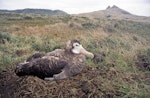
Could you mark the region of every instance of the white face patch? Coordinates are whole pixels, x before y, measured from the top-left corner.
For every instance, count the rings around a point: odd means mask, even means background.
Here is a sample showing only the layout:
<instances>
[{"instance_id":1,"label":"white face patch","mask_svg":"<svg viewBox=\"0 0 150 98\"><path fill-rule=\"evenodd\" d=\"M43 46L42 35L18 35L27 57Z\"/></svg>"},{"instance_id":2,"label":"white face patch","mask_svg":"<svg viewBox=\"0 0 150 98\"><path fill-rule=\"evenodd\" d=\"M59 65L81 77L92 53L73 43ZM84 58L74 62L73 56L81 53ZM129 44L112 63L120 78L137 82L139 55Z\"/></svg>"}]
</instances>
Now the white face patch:
<instances>
[{"instance_id":1,"label":"white face patch","mask_svg":"<svg viewBox=\"0 0 150 98\"><path fill-rule=\"evenodd\" d=\"M72 52L76 54L80 54L80 52L82 47L83 46L78 43L73 43L73 47Z\"/></svg>"}]
</instances>

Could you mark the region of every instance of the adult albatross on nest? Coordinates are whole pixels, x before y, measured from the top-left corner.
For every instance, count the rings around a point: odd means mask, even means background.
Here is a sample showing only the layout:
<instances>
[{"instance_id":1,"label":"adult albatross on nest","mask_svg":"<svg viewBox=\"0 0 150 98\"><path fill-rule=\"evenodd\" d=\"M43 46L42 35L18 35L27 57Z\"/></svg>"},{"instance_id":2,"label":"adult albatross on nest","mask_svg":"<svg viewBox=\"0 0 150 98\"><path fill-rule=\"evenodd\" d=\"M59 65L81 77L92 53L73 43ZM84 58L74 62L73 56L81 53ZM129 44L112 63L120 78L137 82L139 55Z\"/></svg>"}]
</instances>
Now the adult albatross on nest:
<instances>
[{"instance_id":1,"label":"adult albatross on nest","mask_svg":"<svg viewBox=\"0 0 150 98\"><path fill-rule=\"evenodd\" d=\"M30 57L25 61L27 62L20 63L16 66L15 73L19 76L31 75L36 76L42 79L47 80L59 80L67 78L75 75L80 73L82 70L84 66L85 58L85 56L92 58L95 56L91 53L85 50L82 46L78 40L69 40L66 44L66 45L65 49L57 49L51 52L44 54L35 54Z\"/></svg>"}]
</instances>

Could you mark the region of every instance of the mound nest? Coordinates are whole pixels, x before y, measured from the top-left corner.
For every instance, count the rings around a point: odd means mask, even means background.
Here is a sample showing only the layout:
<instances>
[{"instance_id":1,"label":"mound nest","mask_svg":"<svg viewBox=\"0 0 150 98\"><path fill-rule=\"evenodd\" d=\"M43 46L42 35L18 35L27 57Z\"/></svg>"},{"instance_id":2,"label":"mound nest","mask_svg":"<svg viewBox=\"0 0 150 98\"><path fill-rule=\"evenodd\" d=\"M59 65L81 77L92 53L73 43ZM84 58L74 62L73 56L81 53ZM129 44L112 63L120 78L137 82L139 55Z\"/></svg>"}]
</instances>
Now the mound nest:
<instances>
[{"instance_id":1,"label":"mound nest","mask_svg":"<svg viewBox=\"0 0 150 98\"><path fill-rule=\"evenodd\" d=\"M120 72L112 68L108 69L110 70L105 70L93 69L90 67L85 67L81 74L75 76L68 79L66 79L58 81L45 81L40 79L36 77L31 76L19 77L15 75L14 70L15 69L8 67L10 68L8 68L4 70L0 69L0 98L111 98L122 97L126 95L127 94L119 89L123 87L122 86L112 82L118 75L119 73L122 77L118 79L122 79L125 83L133 85L135 82L133 81L145 81L144 83L148 85L149 85L150 74L142 74L144 75L138 74L133 74L132 72L130 78L128 78L129 74L124 73L124 75L121 70ZM145 92L146 95L143 96L147 96L150 94ZM134 95L130 97L134 97L137 95Z\"/></svg>"},{"instance_id":2,"label":"mound nest","mask_svg":"<svg viewBox=\"0 0 150 98\"><path fill-rule=\"evenodd\" d=\"M34 98L32 97L41 98L82 98L93 97L97 98L101 97L105 95L100 89L101 83L102 82L101 79L105 75L104 73L99 71L99 70L93 69L89 67L86 67L82 72L82 73L76 76L72 77L71 78L58 81L45 81L40 79L36 77L31 76L19 77L15 75L14 70L13 68L8 68L7 71L0 71L0 94L1 98Z\"/></svg>"}]
</instances>

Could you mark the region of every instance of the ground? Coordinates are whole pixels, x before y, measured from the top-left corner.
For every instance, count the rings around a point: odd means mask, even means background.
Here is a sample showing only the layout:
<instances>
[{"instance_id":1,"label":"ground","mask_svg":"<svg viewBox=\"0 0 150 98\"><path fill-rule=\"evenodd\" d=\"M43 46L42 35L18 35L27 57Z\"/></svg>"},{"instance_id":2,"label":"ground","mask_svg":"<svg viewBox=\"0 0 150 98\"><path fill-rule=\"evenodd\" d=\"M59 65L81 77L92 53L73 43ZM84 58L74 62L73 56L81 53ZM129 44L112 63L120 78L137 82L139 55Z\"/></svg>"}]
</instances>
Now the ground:
<instances>
[{"instance_id":1,"label":"ground","mask_svg":"<svg viewBox=\"0 0 150 98\"><path fill-rule=\"evenodd\" d=\"M0 94L1 98L114 98L118 98L124 96L126 96L126 93L121 90L121 86L118 84L113 83L115 82L109 83L119 75L117 74L121 74L121 72L116 72L113 68L113 67L108 70L103 71L98 69L95 69L91 67L86 66L82 72L82 73L76 76L72 77L71 78L58 81L45 81L40 79L36 77L31 76L19 77L15 75L14 71L14 67L9 67L4 70L1 69L0 80ZM146 80L147 78L147 84L149 84L150 82L150 75L148 74L143 75L145 76L139 76L135 74L132 74L132 77L129 78L123 77L124 82L128 82L132 84L136 82L133 81L140 81L137 79L141 79ZM132 94L131 97L139 98L136 94ZM143 97L147 98L150 94L146 93Z\"/></svg>"},{"instance_id":2,"label":"ground","mask_svg":"<svg viewBox=\"0 0 150 98\"><path fill-rule=\"evenodd\" d=\"M93 70L89 67L87 68L85 68L82 73L78 75L71 78L59 81L53 81L51 82L42 80L36 77L29 76L23 77L19 77L15 75L13 68L7 69L7 71L3 71L0 78L0 83L1 81L0 87L1 85L0 93L2 98L17 98L21 97L26 98L31 98L35 97L46 98L52 97L55 98L67 98L69 97L76 98L92 96L99 97L104 95L103 92L101 92L98 86L102 77L104 74L101 72L94 70ZM83 76L86 79L82 79ZM113 95L109 95L107 96L111 96Z\"/></svg>"}]
</instances>

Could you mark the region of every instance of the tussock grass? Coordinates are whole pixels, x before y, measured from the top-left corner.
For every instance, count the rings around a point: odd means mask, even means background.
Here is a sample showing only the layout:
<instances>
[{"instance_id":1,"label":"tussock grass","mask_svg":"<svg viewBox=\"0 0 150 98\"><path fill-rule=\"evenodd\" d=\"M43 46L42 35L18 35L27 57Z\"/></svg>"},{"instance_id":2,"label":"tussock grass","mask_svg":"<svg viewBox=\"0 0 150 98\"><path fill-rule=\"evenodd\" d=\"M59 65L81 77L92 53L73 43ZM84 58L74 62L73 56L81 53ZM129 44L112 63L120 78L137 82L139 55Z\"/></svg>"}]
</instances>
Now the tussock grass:
<instances>
[{"instance_id":1,"label":"tussock grass","mask_svg":"<svg viewBox=\"0 0 150 98\"><path fill-rule=\"evenodd\" d=\"M96 19L89 18L85 17L69 16L57 16L23 15L19 15L13 14L11 20L8 14L0 15L0 20L2 20L0 24L0 68L7 66L11 66L15 67L16 63L24 61L28 57L33 54L39 52L49 52L57 48L64 48L65 42L71 39L76 39L80 40L84 47L95 54L95 59L93 60L87 59L86 65L91 67L92 70L98 70L102 74L95 77L96 78L84 76L82 78L83 81L88 81L89 85L94 89L88 93L88 97L94 96L97 90L101 92L99 93L102 97L108 97L108 96L121 98L134 97L138 98L145 97L149 96L150 90L150 81L149 72L146 68L142 67L142 71L138 66L140 63L143 67L145 63L149 64L150 52L150 45L149 41L150 33L150 24L144 23L139 23L121 20ZM98 81L97 84L94 84L94 81ZM146 60L145 62L140 60ZM37 93L35 97L38 97ZM60 89L55 88L59 91ZM97 87L93 86L97 85Z\"/></svg>"}]
</instances>

